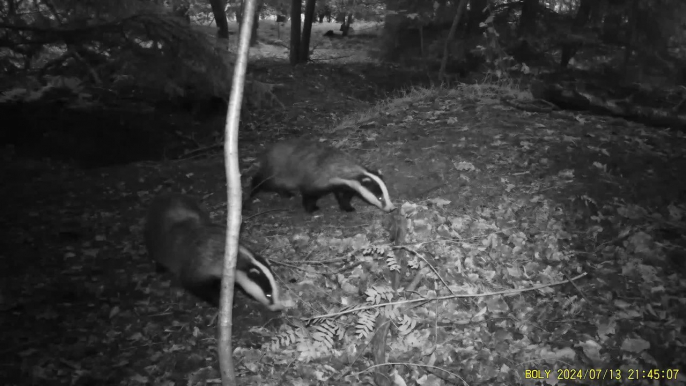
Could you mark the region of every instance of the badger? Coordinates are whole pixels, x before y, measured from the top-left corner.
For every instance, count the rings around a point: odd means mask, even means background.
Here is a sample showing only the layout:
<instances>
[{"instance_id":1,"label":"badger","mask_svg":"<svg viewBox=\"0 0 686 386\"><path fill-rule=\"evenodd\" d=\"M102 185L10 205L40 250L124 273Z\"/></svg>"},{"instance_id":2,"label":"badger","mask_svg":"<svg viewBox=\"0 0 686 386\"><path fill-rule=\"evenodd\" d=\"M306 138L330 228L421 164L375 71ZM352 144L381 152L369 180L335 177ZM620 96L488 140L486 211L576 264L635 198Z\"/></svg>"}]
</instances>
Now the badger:
<instances>
[{"instance_id":1,"label":"badger","mask_svg":"<svg viewBox=\"0 0 686 386\"><path fill-rule=\"evenodd\" d=\"M195 200L189 196L175 193L167 193L154 198L148 211L145 228L145 243L149 255L156 263L158 272L168 271L178 280L183 288L200 299L214 306L218 306L220 298L226 235L226 229L219 225L212 223L206 210ZM284 309L279 297L279 290L274 273L265 259L251 251L243 245L239 245L236 265L235 282L238 289L270 310L275 311Z\"/></svg>"},{"instance_id":2,"label":"badger","mask_svg":"<svg viewBox=\"0 0 686 386\"><path fill-rule=\"evenodd\" d=\"M320 209L316 204L318 199L330 193L334 194L342 211L351 212L355 210L350 203L355 195L386 212L390 212L395 209L380 171L373 171L361 165L347 154L335 148L306 139L297 139L277 143L268 148L258 159L260 165L251 182L250 200L262 190L278 193L285 197L292 197L295 191L300 191L304 208L307 213L312 213Z\"/></svg>"}]
</instances>

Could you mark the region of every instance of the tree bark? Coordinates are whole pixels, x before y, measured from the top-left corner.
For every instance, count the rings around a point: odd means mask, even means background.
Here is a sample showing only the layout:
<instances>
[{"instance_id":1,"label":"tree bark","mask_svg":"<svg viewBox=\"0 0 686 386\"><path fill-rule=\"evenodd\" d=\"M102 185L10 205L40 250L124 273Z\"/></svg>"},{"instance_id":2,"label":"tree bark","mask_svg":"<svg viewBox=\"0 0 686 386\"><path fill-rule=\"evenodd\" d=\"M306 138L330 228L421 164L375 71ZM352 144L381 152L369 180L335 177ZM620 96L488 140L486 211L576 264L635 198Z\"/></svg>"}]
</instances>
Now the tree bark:
<instances>
[{"instance_id":1,"label":"tree bark","mask_svg":"<svg viewBox=\"0 0 686 386\"><path fill-rule=\"evenodd\" d=\"M231 340L232 336L232 309L234 293L235 276L241 220L242 198L239 163L238 158L238 131L248 58L249 44L253 18L257 0L246 0L245 15L240 33L236 60L232 82L232 86L225 127L225 135L224 150L228 205L227 212L227 225L223 268L221 286L221 296L218 327L219 331L218 347L221 375L223 385L236 385L236 381Z\"/></svg>"},{"instance_id":2,"label":"tree bark","mask_svg":"<svg viewBox=\"0 0 686 386\"><path fill-rule=\"evenodd\" d=\"M592 10L593 2L598 0L581 0L580 5L574 20L572 28L572 33L575 34L579 32L585 26L589 19ZM562 44L561 59L560 64L561 68L566 68L570 61L576 53L583 43L579 41L569 41Z\"/></svg>"},{"instance_id":3,"label":"tree bark","mask_svg":"<svg viewBox=\"0 0 686 386\"><path fill-rule=\"evenodd\" d=\"M539 4L539 0L523 0L521 11L521 15L519 23L519 34L522 36L535 36L536 32L536 25L537 15Z\"/></svg>"},{"instance_id":4,"label":"tree bark","mask_svg":"<svg viewBox=\"0 0 686 386\"><path fill-rule=\"evenodd\" d=\"M353 21L353 18L351 13L349 13L345 18L340 30L342 31L342 36L348 36L350 27Z\"/></svg>"},{"instance_id":5,"label":"tree bark","mask_svg":"<svg viewBox=\"0 0 686 386\"><path fill-rule=\"evenodd\" d=\"M461 0L456 11L455 17L454 17L449 34L445 42L443 56L439 73L439 79L443 80L445 76L445 72L449 55L449 45L453 38L454 38L458 23L462 16L464 10L466 6L468 0Z\"/></svg>"},{"instance_id":6,"label":"tree bark","mask_svg":"<svg viewBox=\"0 0 686 386\"><path fill-rule=\"evenodd\" d=\"M218 30L217 35L218 39L229 39L229 35L228 22L225 9L225 0L210 0L212 10Z\"/></svg>"},{"instance_id":7,"label":"tree bark","mask_svg":"<svg viewBox=\"0 0 686 386\"><path fill-rule=\"evenodd\" d=\"M309 47L311 35L312 25L314 17L315 8L316 0L306 0L305 13L304 23L302 31L301 43L299 49L299 63L306 63L309 58Z\"/></svg>"},{"instance_id":8,"label":"tree bark","mask_svg":"<svg viewBox=\"0 0 686 386\"><path fill-rule=\"evenodd\" d=\"M469 0L469 4L468 23L468 32L469 36L472 36L480 34L481 30L480 24L485 21L488 15L484 11L488 5L487 0Z\"/></svg>"},{"instance_id":9,"label":"tree bark","mask_svg":"<svg viewBox=\"0 0 686 386\"><path fill-rule=\"evenodd\" d=\"M251 38L250 42L250 46L256 46L258 38L259 15L263 7L263 1L259 1L257 5L256 6L256 11L254 15L253 22Z\"/></svg>"},{"instance_id":10,"label":"tree bark","mask_svg":"<svg viewBox=\"0 0 686 386\"><path fill-rule=\"evenodd\" d=\"M301 15L302 11L301 2L300 0L291 0L291 22L290 45L290 49L289 60L291 65L295 66L299 62L301 25Z\"/></svg>"}]
</instances>

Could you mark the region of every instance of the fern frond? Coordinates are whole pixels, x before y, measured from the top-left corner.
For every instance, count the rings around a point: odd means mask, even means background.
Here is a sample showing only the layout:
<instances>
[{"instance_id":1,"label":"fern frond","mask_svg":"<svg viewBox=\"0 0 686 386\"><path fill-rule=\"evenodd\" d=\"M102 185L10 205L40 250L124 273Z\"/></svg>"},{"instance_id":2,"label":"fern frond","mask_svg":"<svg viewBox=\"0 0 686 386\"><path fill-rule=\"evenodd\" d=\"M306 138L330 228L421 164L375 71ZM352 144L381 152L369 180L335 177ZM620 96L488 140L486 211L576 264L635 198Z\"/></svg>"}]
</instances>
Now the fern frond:
<instances>
[{"instance_id":1,"label":"fern frond","mask_svg":"<svg viewBox=\"0 0 686 386\"><path fill-rule=\"evenodd\" d=\"M383 307L380 310L386 318L391 319L389 320L397 319L401 317L400 308L398 305L391 305Z\"/></svg>"},{"instance_id":2,"label":"fern frond","mask_svg":"<svg viewBox=\"0 0 686 386\"><path fill-rule=\"evenodd\" d=\"M374 311L365 311L358 314L359 318L355 327L356 331L356 335L358 339L363 338L367 339L373 331L375 326L376 317L378 316L378 312Z\"/></svg>"},{"instance_id":3,"label":"fern frond","mask_svg":"<svg viewBox=\"0 0 686 386\"><path fill-rule=\"evenodd\" d=\"M331 330L327 329L322 326L317 326L316 331L312 333L312 338L316 341L324 345L328 350L332 350L334 345L333 334Z\"/></svg>"},{"instance_id":4,"label":"fern frond","mask_svg":"<svg viewBox=\"0 0 686 386\"><path fill-rule=\"evenodd\" d=\"M306 329L300 328L296 330L291 327L285 324L284 329L286 329L277 335L272 337L270 342L263 345L262 348L268 351L275 351L282 347L288 346L299 341L303 340L307 335Z\"/></svg>"},{"instance_id":5,"label":"fern frond","mask_svg":"<svg viewBox=\"0 0 686 386\"><path fill-rule=\"evenodd\" d=\"M400 318L398 326L398 330L401 335L406 335L412 332L416 326L417 322L417 321L406 314L405 314Z\"/></svg>"},{"instance_id":6,"label":"fern frond","mask_svg":"<svg viewBox=\"0 0 686 386\"><path fill-rule=\"evenodd\" d=\"M381 304L383 300L392 301L394 294L393 289L388 286L373 286L369 287L365 293L367 296L366 301L375 305Z\"/></svg>"},{"instance_id":7,"label":"fern frond","mask_svg":"<svg viewBox=\"0 0 686 386\"><path fill-rule=\"evenodd\" d=\"M386 258L386 263L388 267L391 271L395 271L400 272L401 267L400 266L397 261L393 255L388 255Z\"/></svg>"},{"instance_id":8,"label":"fern frond","mask_svg":"<svg viewBox=\"0 0 686 386\"><path fill-rule=\"evenodd\" d=\"M308 362L314 359L317 359L323 356L331 354L332 349L328 347L322 342L314 340L304 340L299 343L297 349L300 353L299 360L304 362Z\"/></svg>"}]
</instances>

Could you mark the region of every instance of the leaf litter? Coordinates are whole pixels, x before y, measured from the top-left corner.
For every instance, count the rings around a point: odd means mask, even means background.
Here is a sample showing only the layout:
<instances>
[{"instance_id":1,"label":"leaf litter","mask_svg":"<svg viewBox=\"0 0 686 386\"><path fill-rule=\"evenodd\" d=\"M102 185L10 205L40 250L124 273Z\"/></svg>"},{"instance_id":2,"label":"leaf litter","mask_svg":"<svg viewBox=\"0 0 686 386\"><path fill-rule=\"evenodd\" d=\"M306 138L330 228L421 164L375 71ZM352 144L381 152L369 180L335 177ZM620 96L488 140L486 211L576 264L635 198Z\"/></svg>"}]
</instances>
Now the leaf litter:
<instances>
[{"instance_id":1,"label":"leaf litter","mask_svg":"<svg viewBox=\"0 0 686 386\"><path fill-rule=\"evenodd\" d=\"M336 130L324 139L344 143L344 149L382 169L406 221L404 250L390 245L388 217L359 203L357 214L340 214L329 197L315 217L300 213L298 201L267 197L255 204L259 213L275 207L289 210L265 213L245 221L245 240L273 262L296 307L277 320L238 298L234 339L237 370L247 384L359 384L368 378L372 359L367 354L381 314L392 324L386 340L386 363L396 363L392 377L403 382L468 385L565 383L556 376L578 377L577 384L614 384L610 376L628 378L637 370L661 369L676 377L667 384L685 384L679 371L684 362L685 225L684 134L588 116L567 121L485 103L462 91L416 100L400 112L371 114L363 130ZM6 258L2 260L5 284L1 296L4 316L3 361L17 378L39 383L197 384L217 378L215 326L207 326L215 312L190 298L163 277L155 275L140 243L141 220L147 200L162 186L200 196L222 217L224 188L220 158L159 166L133 165L106 172L41 177L3 214L12 219ZM390 281L399 268L401 289L416 276L419 282L412 292L394 291ZM542 286L537 290L486 296L481 294ZM20 187L7 183L2 193L16 192ZM546 379L532 379L533 370L540 370ZM588 275L574 281L552 286L584 273ZM430 300L449 296L463 296L445 300Z\"/></svg>"}]
</instances>

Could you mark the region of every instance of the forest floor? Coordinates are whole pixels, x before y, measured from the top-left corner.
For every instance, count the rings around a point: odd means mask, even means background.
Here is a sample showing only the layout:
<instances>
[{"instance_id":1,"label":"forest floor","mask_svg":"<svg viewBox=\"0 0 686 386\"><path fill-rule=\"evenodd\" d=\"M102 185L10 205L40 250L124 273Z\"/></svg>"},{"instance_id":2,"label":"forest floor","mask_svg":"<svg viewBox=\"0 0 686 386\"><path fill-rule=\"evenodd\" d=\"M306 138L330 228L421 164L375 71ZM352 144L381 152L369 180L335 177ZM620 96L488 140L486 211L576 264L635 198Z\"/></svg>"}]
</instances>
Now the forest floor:
<instances>
[{"instance_id":1,"label":"forest floor","mask_svg":"<svg viewBox=\"0 0 686 386\"><path fill-rule=\"evenodd\" d=\"M579 114L530 114L500 102L518 91L484 84L449 89L420 89L383 101L384 92L422 82L420 76L374 65L313 65L296 70L267 59L254 65L268 69L270 80L287 84L278 96L287 108L261 112L263 118L241 128L241 167L247 172L264 144L305 134L324 140L383 170L406 232L405 248L392 248L388 237L398 220L356 200L356 213L340 213L329 196L314 216L304 214L298 202L261 194L244 214L244 240L273 264L296 307L276 316L237 296L234 323L235 357L242 384L347 385L368 381L376 318L385 314L391 322L390 334L382 342L387 362L403 363L385 374L412 384L533 385L537 382L587 384L648 384L659 376L667 384L683 384L686 268L686 136L610 118ZM141 126L159 124L206 134L201 138L182 131L179 137L200 143L181 160L141 162L95 168L77 168L69 164L6 153L0 194L5 235L0 259L2 330L0 345L0 376L6 385L68 384L73 385L200 384L219 377L216 355L216 327L209 324L216 311L198 302L155 273L141 242L142 219L150 199L162 190L183 191L202 199L221 223L225 213L225 180L220 149L211 138L222 131L222 117L201 120L189 113L163 115L158 112L137 123ZM423 302L355 312L320 320L306 327L302 320L357 305L374 305L382 301L424 298ZM106 125L125 116L62 115L62 124ZM390 292L392 270L399 261L403 288L421 271L413 291ZM461 298L430 300L453 294ZM92 158L105 149L93 147Z\"/></svg>"}]
</instances>

